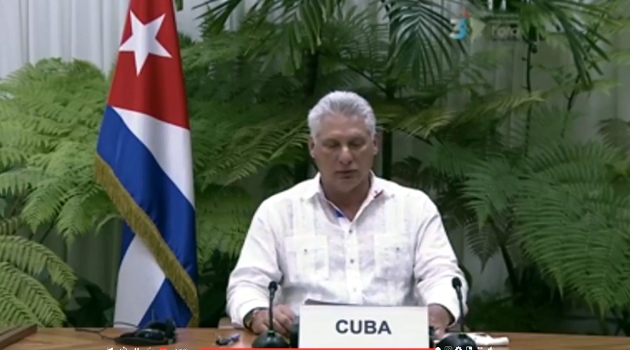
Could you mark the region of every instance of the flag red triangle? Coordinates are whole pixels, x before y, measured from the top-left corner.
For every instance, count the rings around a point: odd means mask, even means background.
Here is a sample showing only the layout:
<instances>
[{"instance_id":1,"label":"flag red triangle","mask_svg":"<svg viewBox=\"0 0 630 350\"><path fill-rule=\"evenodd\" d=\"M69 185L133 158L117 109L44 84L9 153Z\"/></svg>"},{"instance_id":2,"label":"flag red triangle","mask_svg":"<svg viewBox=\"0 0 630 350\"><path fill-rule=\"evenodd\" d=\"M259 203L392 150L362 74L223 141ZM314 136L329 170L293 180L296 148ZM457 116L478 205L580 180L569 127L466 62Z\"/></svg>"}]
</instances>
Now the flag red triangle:
<instances>
[{"instance_id":1,"label":"flag red triangle","mask_svg":"<svg viewBox=\"0 0 630 350\"><path fill-rule=\"evenodd\" d=\"M134 47L140 50L132 51L119 51L117 61L108 101L108 105L112 107L128 109L148 115L159 120L185 128L189 128L185 90L173 0L131 0L122 37L121 46L134 35L133 17L137 18L136 24L147 25L163 16L161 23L154 38L150 37L136 36L142 39L140 43L136 42ZM136 56L155 40L168 52L169 57L148 53L139 74Z\"/></svg>"}]
</instances>

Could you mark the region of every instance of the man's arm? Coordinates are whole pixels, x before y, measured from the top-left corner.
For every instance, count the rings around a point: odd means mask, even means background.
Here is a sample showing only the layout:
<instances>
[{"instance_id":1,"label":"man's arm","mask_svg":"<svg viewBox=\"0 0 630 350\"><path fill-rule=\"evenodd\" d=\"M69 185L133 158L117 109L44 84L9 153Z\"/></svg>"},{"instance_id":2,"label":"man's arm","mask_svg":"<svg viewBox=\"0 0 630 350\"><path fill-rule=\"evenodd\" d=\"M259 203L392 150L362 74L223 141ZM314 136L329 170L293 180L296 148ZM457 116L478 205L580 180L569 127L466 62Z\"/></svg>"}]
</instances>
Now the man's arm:
<instances>
[{"instance_id":1,"label":"man's arm","mask_svg":"<svg viewBox=\"0 0 630 350\"><path fill-rule=\"evenodd\" d=\"M421 211L422 215L419 225L417 246L415 252L415 260L414 273L419 293L423 298L427 305L440 305L450 313L455 323L460 317L459 305L456 292L452 286L452 277L458 277L462 283L462 294L464 306L464 312L467 312L466 301L468 290L467 282L458 265L457 259L449 240L445 232L441 218L436 206L427 197Z\"/></svg>"},{"instance_id":2,"label":"man's arm","mask_svg":"<svg viewBox=\"0 0 630 350\"><path fill-rule=\"evenodd\" d=\"M267 308L269 304L268 286L270 281L280 281L282 274L278 265L275 234L268 224L270 222L268 204L265 200L255 213L243 245L239 259L229 278L227 293L227 311L233 324L240 327L244 327L243 321L246 315L256 308Z\"/></svg>"}]
</instances>

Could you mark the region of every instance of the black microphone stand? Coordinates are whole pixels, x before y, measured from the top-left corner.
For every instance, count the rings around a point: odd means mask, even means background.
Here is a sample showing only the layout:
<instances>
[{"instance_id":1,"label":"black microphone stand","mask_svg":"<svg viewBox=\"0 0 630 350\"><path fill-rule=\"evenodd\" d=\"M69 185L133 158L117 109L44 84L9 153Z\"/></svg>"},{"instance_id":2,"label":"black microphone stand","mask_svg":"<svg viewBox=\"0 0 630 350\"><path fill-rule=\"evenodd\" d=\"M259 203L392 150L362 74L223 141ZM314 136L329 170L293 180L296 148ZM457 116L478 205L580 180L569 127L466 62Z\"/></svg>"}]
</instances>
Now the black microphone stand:
<instances>
[{"instance_id":1,"label":"black microphone stand","mask_svg":"<svg viewBox=\"0 0 630 350\"><path fill-rule=\"evenodd\" d=\"M455 334L451 334L447 336L438 342L437 347L443 349L445 348L450 349L448 348L457 349L455 348L467 349L468 346L475 350L477 349L477 346L473 339L466 334L465 332L463 320L464 314L463 298L461 290L461 282L458 277L454 277L452 281L452 285L456 292L459 304L460 316L459 320L460 328L460 332Z\"/></svg>"},{"instance_id":2,"label":"black microphone stand","mask_svg":"<svg viewBox=\"0 0 630 350\"><path fill-rule=\"evenodd\" d=\"M275 298L275 293L278 287L277 282L271 281L268 286L269 292L269 307L268 311L269 315L269 326L267 332L259 335L252 344L252 348L289 348L289 345L285 339L280 335L275 332L273 326L274 322L273 313L273 302Z\"/></svg>"}]
</instances>

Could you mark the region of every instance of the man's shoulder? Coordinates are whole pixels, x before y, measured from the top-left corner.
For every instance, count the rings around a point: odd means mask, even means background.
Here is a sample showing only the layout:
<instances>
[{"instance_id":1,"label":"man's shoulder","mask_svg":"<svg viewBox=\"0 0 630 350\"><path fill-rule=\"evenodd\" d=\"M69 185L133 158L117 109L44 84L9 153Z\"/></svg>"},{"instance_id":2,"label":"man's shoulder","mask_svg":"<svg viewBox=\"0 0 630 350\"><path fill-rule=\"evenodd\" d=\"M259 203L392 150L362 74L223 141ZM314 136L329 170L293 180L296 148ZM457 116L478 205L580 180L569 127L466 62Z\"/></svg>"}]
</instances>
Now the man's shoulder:
<instances>
[{"instance_id":1,"label":"man's shoulder","mask_svg":"<svg viewBox=\"0 0 630 350\"><path fill-rule=\"evenodd\" d=\"M319 185L316 179L308 179L280 192L270 196L261 203L261 207L273 210L283 209L295 202L311 197L318 192ZM378 177L374 177L377 182L377 186L392 199L398 201L404 201L407 207L431 207L435 205L430 197L422 190L410 187Z\"/></svg>"},{"instance_id":2,"label":"man's shoulder","mask_svg":"<svg viewBox=\"0 0 630 350\"><path fill-rule=\"evenodd\" d=\"M317 185L317 181L313 179L309 179L296 184L289 188L274 194L265 199L261 204L261 206L268 207L273 207L284 206L295 201L298 201L306 197L311 192L317 190L312 187Z\"/></svg>"},{"instance_id":3,"label":"man's shoulder","mask_svg":"<svg viewBox=\"0 0 630 350\"><path fill-rule=\"evenodd\" d=\"M382 188L384 192L391 194L391 197L397 200L409 201L410 202L422 206L428 204L433 205L433 202L429 195L423 191L419 189L410 187L391 181L380 178L378 178L379 184Z\"/></svg>"}]
</instances>

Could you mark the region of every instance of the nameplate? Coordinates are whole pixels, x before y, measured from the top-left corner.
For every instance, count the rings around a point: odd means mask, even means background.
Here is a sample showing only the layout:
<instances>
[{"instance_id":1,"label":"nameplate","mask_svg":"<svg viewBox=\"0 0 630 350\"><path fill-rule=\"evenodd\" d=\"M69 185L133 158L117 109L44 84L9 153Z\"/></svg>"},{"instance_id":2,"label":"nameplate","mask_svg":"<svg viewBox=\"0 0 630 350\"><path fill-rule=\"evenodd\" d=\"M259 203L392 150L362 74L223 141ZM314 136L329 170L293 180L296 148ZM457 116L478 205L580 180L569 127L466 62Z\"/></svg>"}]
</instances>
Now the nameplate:
<instances>
[{"instance_id":1,"label":"nameplate","mask_svg":"<svg viewBox=\"0 0 630 350\"><path fill-rule=\"evenodd\" d=\"M427 307L391 307L369 306L302 305L300 309L299 348L429 348L428 316Z\"/></svg>"}]
</instances>

